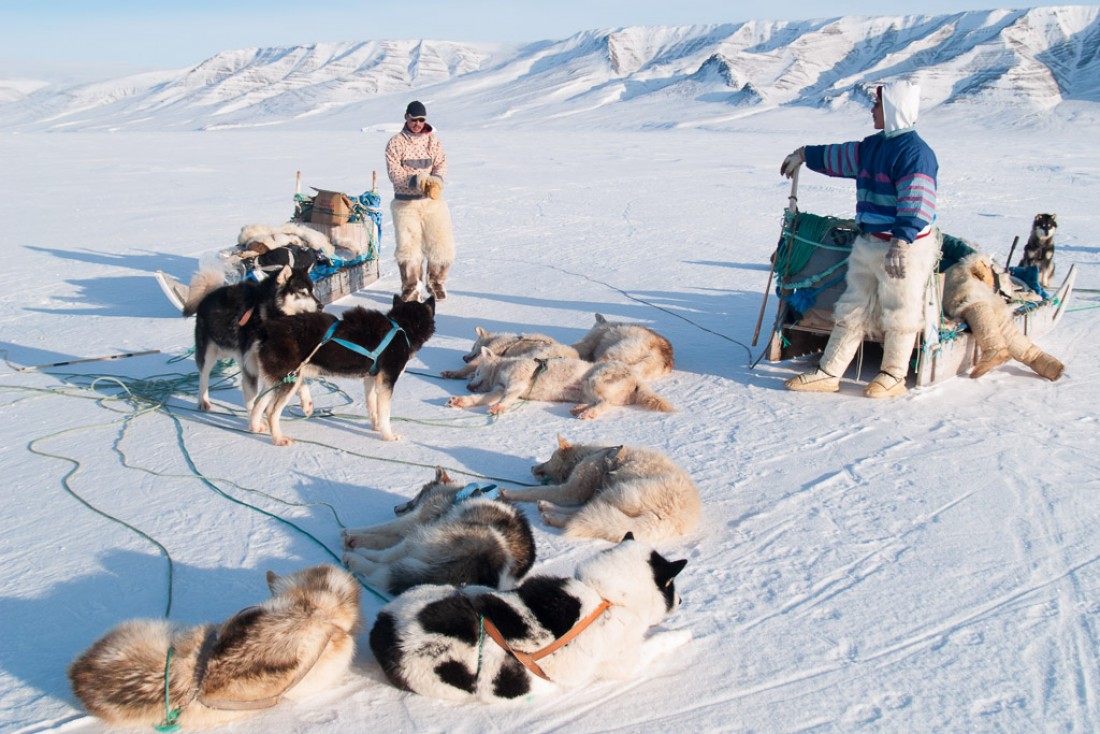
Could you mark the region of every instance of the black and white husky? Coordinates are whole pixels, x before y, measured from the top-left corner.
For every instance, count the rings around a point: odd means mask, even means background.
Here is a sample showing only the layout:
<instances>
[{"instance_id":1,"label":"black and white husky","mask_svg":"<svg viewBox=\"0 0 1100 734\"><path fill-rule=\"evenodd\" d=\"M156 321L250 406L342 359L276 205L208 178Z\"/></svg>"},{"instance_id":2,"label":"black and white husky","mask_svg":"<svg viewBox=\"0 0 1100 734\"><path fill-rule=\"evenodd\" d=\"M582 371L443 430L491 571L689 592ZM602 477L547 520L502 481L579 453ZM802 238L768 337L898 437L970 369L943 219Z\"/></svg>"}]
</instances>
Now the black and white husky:
<instances>
[{"instance_id":1,"label":"black and white husky","mask_svg":"<svg viewBox=\"0 0 1100 734\"><path fill-rule=\"evenodd\" d=\"M629 535L622 542L579 564L573 578L532 575L513 591L497 591L482 587L422 586L409 590L382 608L370 634L370 646L390 681L399 688L434 697L458 701L512 699L556 687L578 687L600 678L628 679L658 655L691 639L688 630L646 634L680 605L674 581L687 560L670 561Z\"/></svg>"},{"instance_id":2,"label":"black and white husky","mask_svg":"<svg viewBox=\"0 0 1100 734\"><path fill-rule=\"evenodd\" d=\"M344 565L371 586L394 596L421 584L476 585L503 589L512 588L527 572L535 560L535 542L529 523L522 512L510 504L496 499L493 485L464 485L453 481L442 468L437 468L434 480L425 484L415 498L394 508L397 518L377 525L344 531Z\"/></svg>"},{"instance_id":3,"label":"black and white husky","mask_svg":"<svg viewBox=\"0 0 1100 734\"><path fill-rule=\"evenodd\" d=\"M193 278L183 310L184 317L195 315L195 347L194 358L199 371L198 401L200 410L210 411L209 379L212 368L218 359L234 359L241 364L244 355L256 340L263 322L272 317L319 311L322 304L314 297L313 282L308 271L284 266L275 274L259 282L250 279L231 285L224 285L225 272L219 268L203 268ZM244 406L250 409L258 392L256 377L242 370L241 377ZM312 403L307 389L300 394L303 411L311 413Z\"/></svg>"},{"instance_id":4,"label":"black and white husky","mask_svg":"<svg viewBox=\"0 0 1100 734\"><path fill-rule=\"evenodd\" d=\"M1034 265L1039 269L1039 284L1045 288L1050 287L1054 272L1054 254L1055 250L1054 235L1057 228L1056 215L1048 213L1040 213L1035 216L1030 234L1021 259L1019 263L1021 267Z\"/></svg>"}]
</instances>

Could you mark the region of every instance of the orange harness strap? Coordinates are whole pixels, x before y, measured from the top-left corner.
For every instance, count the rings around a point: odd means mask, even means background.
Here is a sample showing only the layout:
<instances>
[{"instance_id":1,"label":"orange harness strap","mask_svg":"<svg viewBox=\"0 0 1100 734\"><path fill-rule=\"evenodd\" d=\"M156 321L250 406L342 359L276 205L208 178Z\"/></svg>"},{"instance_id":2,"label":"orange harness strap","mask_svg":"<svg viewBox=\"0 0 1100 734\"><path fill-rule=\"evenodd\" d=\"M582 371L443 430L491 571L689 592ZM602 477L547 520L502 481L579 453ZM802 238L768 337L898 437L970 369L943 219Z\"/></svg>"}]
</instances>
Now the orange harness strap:
<instances>
[{"instance_id":1,"label":"orange harness strap","mask_svg":"<svg viewBox=\"0 0 1100 734\"><path fill-rule=\"evenodd\" d=\"M605 599L585 618L572 627L567 633L546 647L533 653L527 653L513 649L493 623L488 618L482 617L482 623L487 634L502 648L514 657L531 672L539 677L549 681L550 679L539 666L536 661L553 653L570 642L588 627L604 612L614 604Z\"/></svg>"}]
</instances>

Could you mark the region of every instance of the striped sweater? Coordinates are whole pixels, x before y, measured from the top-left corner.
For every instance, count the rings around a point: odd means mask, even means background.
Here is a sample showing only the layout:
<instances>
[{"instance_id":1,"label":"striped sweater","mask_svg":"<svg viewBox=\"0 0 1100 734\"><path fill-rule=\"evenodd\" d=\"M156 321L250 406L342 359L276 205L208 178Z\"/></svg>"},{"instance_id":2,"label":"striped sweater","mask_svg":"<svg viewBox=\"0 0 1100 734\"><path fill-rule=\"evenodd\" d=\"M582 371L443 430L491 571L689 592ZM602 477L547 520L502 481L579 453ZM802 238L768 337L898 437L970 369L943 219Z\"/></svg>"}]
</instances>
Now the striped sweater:
<instances>
[{"instance_id":1,"label":"striped sweater","mask_svg":"<svg viewBox=\"0 0 1100 734\"><path fill-rule=\"evenodd\" d=\"M857 194L856 223L864 233L884 233L910 243L935 220L938 164L935 154L912 127L889 133L876 133L860 141L805 147L805 162L810 169L832 176L856 179Z\"/></svg>"}]
</instances>

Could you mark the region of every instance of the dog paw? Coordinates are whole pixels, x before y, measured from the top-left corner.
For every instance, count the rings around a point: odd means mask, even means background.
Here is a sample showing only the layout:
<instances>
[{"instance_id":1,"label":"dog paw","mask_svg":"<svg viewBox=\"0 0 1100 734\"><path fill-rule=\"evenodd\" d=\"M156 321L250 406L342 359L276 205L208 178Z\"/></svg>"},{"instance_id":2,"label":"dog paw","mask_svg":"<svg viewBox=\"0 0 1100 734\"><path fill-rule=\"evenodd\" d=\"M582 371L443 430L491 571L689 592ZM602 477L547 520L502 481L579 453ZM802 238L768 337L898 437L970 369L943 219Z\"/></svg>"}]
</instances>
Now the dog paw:
<instances>
[{"instance_id":1,"label":"dog paw","mask_svg":"<svg viewBox=\"0 0 1100 734\"><path fill-rule=\"evenodd\" d=\"M462 408L469 407L470 403L467 398L461 396L457 396L449 399L447 403L448 407L458 408Z\"/></svg>"},{"instance_id":2,"label":"dog paw","mask_svg":"<svg viewBox=\"0 0 1100 734\"><path fill-rule=\"evenodd\" d=\"M384 441L399 441L403 438L398 434L391 432L387 433L383 433L382 437Z\"/></svg>"},{"instance_id":3,"label":"dog paw","mask_svg":"<svg viewBox=\"0 0 1100 734\"><path fill-rule=\"evenodd\" d=\"M209 412L212 407L211 403L208 399L204 399L199 402L198 407L200 411L205 412Z\"/></svg>"},{"instance_id":4,"label":"dog paw","mask_svg":"<svg viewBox=\"0 0 1100 734\"><path fill-rule=\"evenodd\" d=\"M596 420L599 416L599 411L592 408L587 408L574 414L581 420Z\"/></svg>"},{"instance_id":5,"label":"dog paw","mask_svg":"<svg viewBox=\"0 0 1100 734\"><path fill-rule=\"evenodd\" d=\"M250 423L249 428L250 432L260 434L265 434L270 432L270 427L267 421L256 422Z\"/></svg>"},{"instance_id":6,"label":"dog paw","mask_svg":"<svg viewBox=\"0 0 1100 734\"><path fill-rule=\"evenodd\" d=\"M463 376L459 373L455 371L447 370L440 373L442 378L449 379L461 379Z\"/></svg>"},{"instance_id":7,"label":"dog paw","mask_svg":"<svg viewBox=\"0 0 1100 734\"><path fill-rule=\"evenodd\" d=\"M294 441L290 438L286 436L281 436L279 437L273 437L273 445L278 446L289 446L294 444Z\"/></svg>"},{"instance_id":8,"label":"dog paw","mask_svg":"<svg viewBox=\"0 0 1100 734\"><path fill-rule=\"evenodd\" d=\"M501 404L495 404L488 409L488 414L496 416L505 413L508 408Z\"/></svg>"}]
</instances>

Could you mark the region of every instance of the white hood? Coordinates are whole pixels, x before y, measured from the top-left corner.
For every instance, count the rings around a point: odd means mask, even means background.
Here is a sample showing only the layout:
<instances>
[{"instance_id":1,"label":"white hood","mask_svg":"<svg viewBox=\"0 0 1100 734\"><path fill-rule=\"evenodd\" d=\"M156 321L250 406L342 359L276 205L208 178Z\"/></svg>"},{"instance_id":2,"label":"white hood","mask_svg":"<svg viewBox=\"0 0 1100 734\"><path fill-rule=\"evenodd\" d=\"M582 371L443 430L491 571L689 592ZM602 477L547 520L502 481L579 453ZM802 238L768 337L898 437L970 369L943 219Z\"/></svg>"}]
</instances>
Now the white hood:
<instances>
[{"instance_id":1,"label":"white hood","mask_svg":"<svg viewBox=\"0 0 1100 734\"><path fill-rule=\"evenodd\" d=\"M887 135L900 130L910 128L916 124L919 112L920 88L918 84L905 80L898 80L883 85L882 90L884 130Z\"/></svg>"}]
</instances>

